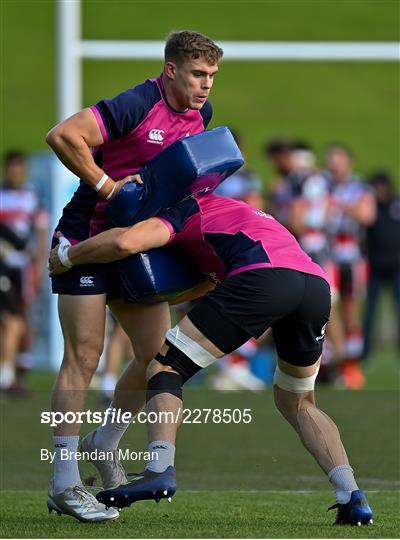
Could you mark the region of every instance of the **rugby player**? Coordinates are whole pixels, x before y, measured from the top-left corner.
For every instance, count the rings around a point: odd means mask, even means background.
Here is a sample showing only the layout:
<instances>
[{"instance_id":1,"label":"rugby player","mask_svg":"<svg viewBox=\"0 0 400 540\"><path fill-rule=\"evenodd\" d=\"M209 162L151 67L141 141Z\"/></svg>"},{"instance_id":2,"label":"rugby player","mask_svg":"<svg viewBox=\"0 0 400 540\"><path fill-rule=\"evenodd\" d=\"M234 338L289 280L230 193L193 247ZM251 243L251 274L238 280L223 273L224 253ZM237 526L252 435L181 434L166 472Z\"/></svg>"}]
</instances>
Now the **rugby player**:
<instances>
[{"instance_id":1,"label":"rugby player","mask_svg":"<svg viewBox=\"0 0 400 540\"><path fill-rule=\"evenodd\" d=\"M26 394L25 379L32 367L33 360L31 353L33 339L32 326L30 319L30 306L38 293L43 281L48 245L48 214L41 204L37 193L26 183L27 171L27 158L21 151L7 151L4 160L4 180L0 188L0 333L0 390L22 395Z\"/></svg>"},{"instance_id":2,"label":"rugby player","mask_svg":"<svg viewBox=\"0 0 400 540\"><path fill-rule=\"evenodd\" d=\"M303 154L302 160L307 167L306 173L308 173L302 184L300 195L293 199L291 209L290 229L296 236L302 249L318 264L324 269L329 278L331 289L332 310L330 316L330 322L327 329L327 340L324 345L321 363L321 370L319 376L319 381L332 382L338 377L338 366L344 357L344 332L338 309L339 294L337 288L336 267L331 259L330 240L327 230L330 204L330 182L315 168L315 156L309 148L307 151L294 151L294 159L297 160L297 156Z\"/></svg>"},{"instance_id":3,"label":"rugby player","mask_svg":"<svg viewBox=\"0 0 400 540\"><path fill-rule=\"evenodd\" d=\"M122 93L112 99L106 99L77 113L52 129L47 136L47 141L62 162L80 178L80 185L65 209L56 229L73 243L78 243L107 228L105 207L127 181L142 181L136 173L165 148L180 138L202 132L210 122L212 111L208 98L223 51L210 39L196 32L184 31L170 34L165 45L165 61L162 74ZM52 292L59 295L59 314L64 340L64 358L53 390L52 409L64 413L68 411L77 412L82 410L88 387L97 366L103 348L106 301L133 343L135 358L118 383L118 401L111 405L136 413L144 403L145 373L148 362L155 356L163 341L165 332L170 326L170 316L167 302L150 305L126 305L118 296L119 292L113 289L115 271L111 265L85 265L73 269L67 274L53 277ZM103 521L119 517L114 509L106 510L81 484L77 461L73 459L61 461L61 450L66 449L74 455L78 445L79 425L62 423L54 430L55 466L47 503L50 511L68 514L82 521ZM128 424L114 424L96 432L98 439L86 440L85 450L101 446L105 439L111 444L117 444ZM100 464L103 485L127 480L117 460L111 464ZM124 391L129 389L129 401Z\"/></svg>"},{"instance_id":4,"label":"rugby player","mask_svg":"<svg viewBox=\"0 0 400 540\"><path fill-rule=\"evenodd\" d=\"M65 242L51 252L49 263L51 275L66 272L71 265L109 262L170 243L174 244L198 265L199 269L215 281L217 285L176 326L166 332L166 341L147 369L147 413L173 412L175 418L182 415L182 386L192 376L224 355L230 353L253 337L257 338L271 326L279 358L274 379L275 405L297 432L305 448L312 454L332 483L336 495L338 512L336 524L370 524L373 516L364 495L358 488L336 425L328 416L315 406L314 385L318 372L323 341L330 311L330 290L325 273L301 248L293 236L271 216L244 203L212 194L187 199L154 217L128 228L114 228L73 247ZM148 423L149 452L156 452L158 459L148 462L145 472L129 483L97 494L98 500L109 506L123 507L142 499L171 498L176 489L174 462L177 423Z\"/></svg>"},{"instance_id":5,"label":"rugby player","mask_svg":"<svg viewBox=\"0 0 400 540\"><path fill-rule=\"evenodd\" d=\"M357 176L353 172L352 155L350 150L344 144L331 144L326 151L327 176L332 185L332 194L330 198L328 229L331 240L331 249L332 259L338 269L338 287L343 313L343 318L346 337L346 361L343 365L343 370L342 374L345 385L350 388L359 389L364 385L365 380L358 363L361 356L363 343L361 321L361 304L365 293L367 272L366 263L361 251L364 228L374 223L376 212L376 205L370 188Z\"/></svg>"}]
</instances>

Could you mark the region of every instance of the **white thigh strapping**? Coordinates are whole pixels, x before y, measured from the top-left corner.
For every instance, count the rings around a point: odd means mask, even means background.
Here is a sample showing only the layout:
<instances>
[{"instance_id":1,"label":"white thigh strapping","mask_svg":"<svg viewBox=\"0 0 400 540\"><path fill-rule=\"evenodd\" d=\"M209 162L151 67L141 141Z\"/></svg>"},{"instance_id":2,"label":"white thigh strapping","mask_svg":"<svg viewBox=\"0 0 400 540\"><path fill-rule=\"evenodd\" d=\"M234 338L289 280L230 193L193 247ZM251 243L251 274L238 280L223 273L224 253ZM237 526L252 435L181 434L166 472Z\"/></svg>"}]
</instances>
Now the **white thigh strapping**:
<instances>
[{"instance_id":1,"label":"white thigh strapping","mask_svg":"<svg viewBox=\"0 0 400 540\"><path fill-rule=\"evenodd\" d=\"M315 381L317 377L319 370L319 366L314 374L308 377L302 378L294 377L287 374L280 370L279 366L277 366L275 371L273 383L282 389L295 393L301 393L308 392L314 390L315 385Z\"/></svg>"},{"instance_id":2,"label":"white thigh strapping","mask_svg":"<svg viewBox=\"0 0 400 540\"><path fill-rule=\"evenodd\" d=\"M191 338L183 333L180 329L178 325L177 325L166 332L166 339L187 356L197 365L202 368L205 368L216 361L217 358L215 357Z\"/></svg>"}]
</instances>

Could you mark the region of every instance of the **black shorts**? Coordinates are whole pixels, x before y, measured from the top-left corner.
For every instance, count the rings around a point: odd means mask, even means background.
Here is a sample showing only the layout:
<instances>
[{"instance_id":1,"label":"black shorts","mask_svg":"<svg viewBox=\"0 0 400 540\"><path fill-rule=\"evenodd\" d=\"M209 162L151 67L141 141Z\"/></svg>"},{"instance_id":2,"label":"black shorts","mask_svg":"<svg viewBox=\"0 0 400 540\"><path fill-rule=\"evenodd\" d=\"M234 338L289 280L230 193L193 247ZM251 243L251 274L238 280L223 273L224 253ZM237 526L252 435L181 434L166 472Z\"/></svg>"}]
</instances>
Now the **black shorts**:
<instances>
[{"instance_id":1,"label":"black shorts","mask_svg":"<svg viewBox=\"0 0 400 540\"><path fill-rule=\"evenodd\" d=\"M114 263L107 263L105 264L98 264L78 265L74 266L64 273L51 277L53 294L78 295L94 295L106 293L108 301L121 297L120 288L120 280ZM53 238L52 245L52 249L58 242L58 240Z\"/></svg>"},{"instance_id":2,"label":"black shorts","mask_svg":"<svg viewBox=\"0 0 400 540\"><path fill-rule=\"evenodd\" d=\"M23 293L23 269L12 269L7 267L0 262L0 313L5 312L17 316L22 316L25 312L26 308L26 304Z\"/></svg>"},{"instance_id":3,"label":"black shorts","mask_svg":"<svg viewBox=\"0 0 400 540\"><path fill-rule=\"evenodd\" d=\"M366 289L367 277L367 269L365 261L362 258L351 263L342 263L338 265L339 279L339 291L342 298L349 299L358 299L363 298Z\"/></svg>"},{"instance_id":4,"label":"black shorts","mask_svg":"<svg viewBox=\"0 0 400 540\"><path fill-rule=\"evenodd\" d=\"M283 360L297 366L313 365L321 354L326 325L329 319L331 303L329 284L320 277L284 268L263 268L240 273L225 280L203 298L188 314L189 319L214 345L227 354L235 350L252 337L258 338L271 326L278 355Z\"/></svg>"}]
</instances>

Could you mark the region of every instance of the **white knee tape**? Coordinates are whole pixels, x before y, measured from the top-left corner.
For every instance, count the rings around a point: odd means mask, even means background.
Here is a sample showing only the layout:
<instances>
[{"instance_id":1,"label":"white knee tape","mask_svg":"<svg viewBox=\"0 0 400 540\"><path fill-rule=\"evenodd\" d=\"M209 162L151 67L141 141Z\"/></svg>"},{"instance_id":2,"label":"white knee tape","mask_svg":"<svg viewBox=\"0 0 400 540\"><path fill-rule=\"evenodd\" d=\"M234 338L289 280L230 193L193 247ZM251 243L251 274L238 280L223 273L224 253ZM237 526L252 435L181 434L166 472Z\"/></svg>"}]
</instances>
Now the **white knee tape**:
<instances>
[{"instance_id":1,"label":"white knee tape","mask_svg":"<svg viewBox=\"0 0 400 540\"><path fill-rule=\"evenodd\" d=\"M308 392L314 390L315 382L319 370L319 366L314 374L308 377L304 378L300 378L291 376L285 373L280 370L279 366L277 366L275 371L274 378L274 383L282 389L292 392L297 393L301 393Z\"/></svg>"},{"instance_id":2,"label":"white knee tape","mask_svg":"<svg viewBox=\"0 0 400 540\"><path fill-rule=\"evenodd\" d=\"M196 364L201 368L205 368L216 361L216 358L192 339L181 331L177 324L175 327L167 331L166 335L166 339L187 356Z\"/></svg>"}]
</instances>

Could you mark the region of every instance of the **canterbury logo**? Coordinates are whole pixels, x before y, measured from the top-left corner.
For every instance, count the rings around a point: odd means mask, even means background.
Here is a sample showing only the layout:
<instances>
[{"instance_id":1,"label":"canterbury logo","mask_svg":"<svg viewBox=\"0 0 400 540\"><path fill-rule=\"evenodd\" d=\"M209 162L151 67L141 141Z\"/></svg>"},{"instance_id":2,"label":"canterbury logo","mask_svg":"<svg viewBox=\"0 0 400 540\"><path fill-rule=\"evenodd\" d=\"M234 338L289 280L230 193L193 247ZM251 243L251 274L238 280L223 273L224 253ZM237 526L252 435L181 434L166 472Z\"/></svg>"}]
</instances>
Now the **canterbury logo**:
<instances>
[{"instance_id":1,"label":"canterbury logo","mask_svg":"<svg viewBox=\"0 0 400 540\"><path fill-rule=\"evenodd\" d=\"M93 279L93 277L91 276L83 276L80 278L80 282L81 286L94 286Z\"/></svg>"},{"instance_id":2,"label":"canterbury logo","mask_svg":"<svg viewBox=\"0 0 400 540\"><path fill-rule=\"evenodd\" d=\"M162 129L151 129L149 132L149 137L146 142L149 142L157 144L162 144L164 140L164 135L162 135L166 132Z\"/></svg>"},{"instance_id":3,"label":"canterbury logo","mask_svg":"<svg viewBox=\"0 0 400 540\"><path fill-rule=\"evenodd\" d=\"M326 328L328 323L324 323L326 324L322 327L321 331L321 335L317 337L316 336L316 341L320 341L324 339L326 331Z\"/></svg>"}]
</instances>

